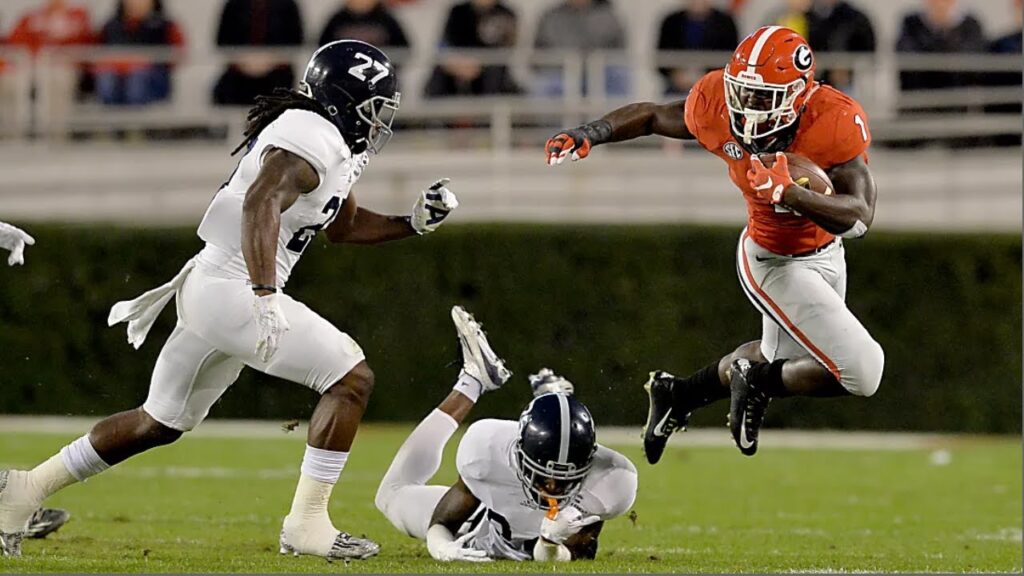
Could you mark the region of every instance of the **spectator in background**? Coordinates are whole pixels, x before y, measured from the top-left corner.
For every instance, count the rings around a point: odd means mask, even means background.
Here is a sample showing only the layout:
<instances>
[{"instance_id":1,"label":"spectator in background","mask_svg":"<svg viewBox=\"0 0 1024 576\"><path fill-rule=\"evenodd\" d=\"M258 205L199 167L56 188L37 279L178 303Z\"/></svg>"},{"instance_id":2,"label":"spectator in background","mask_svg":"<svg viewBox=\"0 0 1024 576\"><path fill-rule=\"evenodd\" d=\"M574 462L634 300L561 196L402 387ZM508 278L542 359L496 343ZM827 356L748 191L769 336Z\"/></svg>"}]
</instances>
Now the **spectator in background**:
<instances>
[{"instance_id":1,"label":"spectator in background","mask_svg":"<svg viewBox=\"0 0 1024 576\"><path fill-rule=\"evenodd\" d=\"M265 46L281 47L302 45L304 39L303 26L300 12L295 0L228 0L223 9L218 28L217 45L221 47ZM217 81L213 94L214 103L225 105L252 105L257 96L272 93L275 88L291 88L295 83L295 73L289 59L255 50L233 60Z\"/></svg>"},{"instance_id":2,"label":"spectator in background","mask_svg":"<svg viewBox=\"0 0 1024 576\"><path fill-rule=\"evenodd\" d=\"M995 54L1013 54L1019 57L1024 49L1024 42L1022 42L1022 21L1024 21L1024 2L1020 0L1011 0L1016 30L995 40L989 45L989 51ZM1014 72L1000 72L987 74L986 84L993 86L1016 86L1020 91L1024 78L1019 70ZM1021 103L998 104L987 106L985 111L990 113L1013 114L1021 115L1022 109ZM1021 132L1015 134L1011 135L998 136L993 139L994 144L1004 146L1021 146Z\"/></svg>"},{"instance_id":3,"label":"spectator in background","mask_svg":"<svg viewBox=\"0 0 1024 576\"><path fill-rule=\"evenodd\" d=\"M917 53L985 52L987 45L980 23L971 15L959 7L956 0L924 0L924 11L910 14L904 18L897 44L897 51ZM902 71L900 75L901 89L908 90L944 88L974 84L974 75L967 72L927 71Z\"/></svg>"},{"instance_id":4,"label":"spectator in background","mask_svg":"<svg viewBox=\"0 0 1024 576\"><path fill-rule=\"evenodd\" d=\"M680 50L733 51L739 42L736 24L730 14L716 8L711 0L687 0L685 8L667 15L662 22L658 42L658 50ZM700 71L687 67L663 67L658 70L667 82L666 95L681 95L686 94L699 77Z\"/></svg>"},{"instance_id":5,"label":"spectator in background","mask_svg":"<svg viewBox=\"0 0 1024 576\"><path fill-rule=\"evenodd\" d=\"M347 39L361 40L381 48L390 47L404 48L409 46L407 38L400 24L387 7L379 0L347 0L342 8L332 16L320 36L319 45L323 45L336 40Z\"/></svg>"},{"instance_id":6,"label":"spectator in background","mask_svg":"<svg viewBox=\"0 0 1024 576\"><path fill-rule=\"evenodd\" d=\"M990 52L1005 54L1021 54L1024 43L1022 43L1022 20L1024 20L1024 2L1021 0L1012 0L1011 4L1015 26L1014 31L993 41L990 46ZM1021 84L1021 74L1015 73L1017 79L1016 84Z\"/></svg>"},{"instance_id":7,"label":"spectator in background","mask_svg":"<svg viewBox=\"0 0 1024 576\"><path fill-rule=\"evenodd\" d=\"M50 0L42 6L26 13L18 22L8 37L7 42L12 45L25 47L34 54L44 47L78 45L86 45L95 42L87 9L81 6L71 5L66 0Z\"/></svg>"},{"instance_id":8,"label":"spectator in background","mask_svg":"<svg viewBox=\"0 0 1024 576\"><path fill-rule=\"evenodd\" d=\"M807 39L813 50L817 52L874 52L876 47L875 33L870 18L849 3L841 0L815 0L809 14L809 35ZM853 87L853 72L847 68L833 68L820 71L822 80L845 92L850 92Z\"/></svg>"},{"instance_id":9,"label":"spectator in background","mask_svg":"<svg viewBox=\"0 0 1024 576\"><path fill-rule=\"evenodd\" d=\"M120 57L96 63L96 92L102 103L110 105L143 105L167 99L171 92L170 64L165 62L154 63L143 57ZM177 25L165 16L162 0L120 0L114 17L103 26L99 39L102 44L110 46L183 46L184 37Z\"/></svg>"},{"instance_id":10,"label":"spectator in background","mask_svg":"<svg viewBox=\"0 0 1024 576\"><path fill-rule=\"evenodd\" d=\"M577 50L584 54L596 50L606 50L623 49L625 45L625 35L623 27L613 7L608 0L565 0L560 4L550 9L541 17L534 45L539 49L564 49ZM628 72L625 66L608 66L605 71L605 92L612 96L624 96L628 90ZM564 90L561 70L545 67L538 70L539 92L546 96L561 96ZM584 92L587 84L584 80Z\"/></svg>"},{"instance_id":11,"label":"spectator in background","mask_svg":"<svg viewBox=\"0 0 1024 576\"><path fill-rule=\"evenodd\" d=\"M22 15L5 41L10 46L26 48L34 57L40 49L51 47L86 45L94 43L95 39L88 10L82 6L72 4L64 0L49 0L45 4ZM49 68L46 73L50 93L48 115L52 118L62 117L66 115L74 98L88 86L91 79L86 65L69 63L68 66ZM4 92L3 116L9 116L15 111L11 99L16 97L14 85L5 78L0 84L0 91ZM0 73L5 69L4 63L0 60ZM10 125L10 120L4 120L3 125ZM33 96L36 91L33 85L31 89Z\"/></svg>"},{"instance_id":12,"label":"spectator in background","mask_svg":"<svg viewBox=\"0 0 1024 576\"><path fill-rule=\"evenodd\" d=\"M787 0L783 9L775 14L773 20L775 24L789 28L795 31L809 41L810 31L810 17L809 12L811 5L811 0Z\"/></svg>"},{"instance_id":13,"label":"spectator in background","mask_svg":"<svg viewBox=\"0 0 1024 576\"><path fill-rule=\"evenodd\" d=\"M450 48L495 49L510 48L515 45L517 33L516 14L500 0L469 0L453 6L448 16L443 35L442 45ZM444 62L436 67L425 89L427 96L434 96L515 94L520 91L506 65L485 65L471 56L446 56Z\"/></svg>"}]
</instances>

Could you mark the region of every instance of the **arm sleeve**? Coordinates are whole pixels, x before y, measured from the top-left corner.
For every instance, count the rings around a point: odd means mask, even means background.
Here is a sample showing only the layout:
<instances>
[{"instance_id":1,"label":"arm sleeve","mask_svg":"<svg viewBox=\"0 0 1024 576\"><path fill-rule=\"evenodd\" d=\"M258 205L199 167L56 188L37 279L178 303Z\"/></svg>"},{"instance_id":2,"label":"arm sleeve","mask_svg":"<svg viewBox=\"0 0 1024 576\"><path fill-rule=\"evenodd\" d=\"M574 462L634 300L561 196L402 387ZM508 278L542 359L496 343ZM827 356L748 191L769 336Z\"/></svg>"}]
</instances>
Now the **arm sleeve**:
<instances>
[{"instance_id":1,"label":"arm sleeve","mask_svg":"<svg viewBox=\"0 0 1024 576\"><path fill-rule=\"evenodd\" d=\"M604 449L609 453L610 465L593 483L587 486L580 500L580 508L582 512L599 516L602 520L606 521L626 514L630 509L635 501L638 484L638 474L636 468L628 458L614 451Z\"/></svg>"},{"instance_id":2,"label":"arm sleeve","mask_svg":"<svg viewBox=\"0 0 1024 576\"><path fill-rule=\"evenodd\" d=\"M342 142L337 130L324 119L312 112L300 110L288 110L269 125L260 136L258 141L261 148L257 151L261 164L263 155L270 147L281 148L302 158L314 168L322 181L326 175L328 169L339 164L351 155Z\"/></svg>"}]
</instances>

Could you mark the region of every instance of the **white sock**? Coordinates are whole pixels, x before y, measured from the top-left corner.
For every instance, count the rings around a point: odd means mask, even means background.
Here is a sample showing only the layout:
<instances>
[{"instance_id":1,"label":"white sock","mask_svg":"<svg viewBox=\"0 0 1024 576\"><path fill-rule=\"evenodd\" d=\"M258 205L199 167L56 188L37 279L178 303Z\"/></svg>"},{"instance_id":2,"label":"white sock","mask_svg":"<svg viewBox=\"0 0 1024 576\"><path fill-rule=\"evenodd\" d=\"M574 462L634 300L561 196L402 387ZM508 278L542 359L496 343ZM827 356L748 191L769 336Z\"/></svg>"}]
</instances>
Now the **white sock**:
<instances>
[{"instance_id":1,"label":"white sock","mask_svg":"<svg viewBox=\"0 0 1024 576\"><path fill-rule=\"evenodd\" d=\"M307 445L301 468L302 473L320 482L327 483L332 485L336 483L347 461L349 453L315 448Z\"/></svg>"},{"instance_id":2,"label":"white sock","mask_svg":"<svg viewBox=\"0 0 1024 576\"><path fill-rule=\"evenodd\" d=\"M61 449L60 455L64 468L77 481L84 481L93 476L107 470L110 466L101 459L89 440L87 434ZM59 474L54 466L54 478L45 478L46 481L57 481ZM43 467L42 464L37 470ZM32 470L34 475L36 470Z\"/></svg>"},{"instance_id":3,"label":"white sock","mask_svg":"<svg viewBox=\"0 0 1024 576\"><path fill-rule=\"evenodd\" d=\"M453 387L455 391L459 392L468 398L473 402L477 402L483 391L482 384L474 377L462 370L456 383Z\"/></svg>"}]
</instances>

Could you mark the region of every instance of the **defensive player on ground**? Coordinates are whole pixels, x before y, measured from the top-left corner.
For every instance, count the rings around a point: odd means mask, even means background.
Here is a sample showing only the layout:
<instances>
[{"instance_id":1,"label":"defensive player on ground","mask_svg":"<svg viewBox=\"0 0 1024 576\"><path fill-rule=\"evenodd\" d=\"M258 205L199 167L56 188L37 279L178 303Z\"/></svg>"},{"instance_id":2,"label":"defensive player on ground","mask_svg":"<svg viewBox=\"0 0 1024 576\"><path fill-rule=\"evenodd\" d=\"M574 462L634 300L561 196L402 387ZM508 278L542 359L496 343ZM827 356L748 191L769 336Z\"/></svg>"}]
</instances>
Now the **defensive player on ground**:
<instances>
[{"instance_id":1,"label":"defensive player on ground","mask_svg":"<svg viewBox=\"0 0 1024 576\"><path fill-rule=\"evenodd\" d=\"M459 479L452 487L426 484L440 468L444 447L482 393L498 389L511 375L491 348L479 324L461 307L452 310L465 364L451 394L417 426L399 450L376 494L375 505L402 533L425 540L430 555L437 560L487 561L493 559L562 561L595 557L603 522L628 512L636 496L637 470L625 456L597 444L594 423L587 408L574 397L572 384L546 369L530 378L535 397L518 421L485 419L471 425L459 444L456 461Z\"/></svg>"},{"instance_id":2,"label":"defensive player on ground","mask_svg":"<svg viewBox=\"0 0 1024 576\"><path fill-rule=\"evenodd\" d=\"M249 116L243 155L234 173L213 200L197 232L207 245L172 281L131 301L118 303L111 311L109 323L128 321L129 342L140 347L161 309L173 298L177 299L178 323L159 355L144 405L110 417L31 471L0 471L0 540L5 554L17 555L28 519L44 499L67 485L82 481L134 455L174 441L200 423L245 366L307 386L322 395L310 419L307 446L291 511L284 520L279 542L283 551L335 558L364 558L378 553L378 544L337 531L328 515L328 500L343 468L373 385L373 375L357 343L309 308L281 292L297 260L321 229L332 242L373 244L432 232L458 204L442 180L421 194L410 217L383 216L357 206L351 189L371 158L386 143L399 100L393 66L385 54L367 43L340 40L320 48L310 60L299 92L285 91L259 100Z\"/></svg>"},{"instance_id":3,"label":"defensive player on ground","mask_svg":"<svg viewBox=\"0 0 1024 576\"><path fill-rule=\"evenodd\" d=\"M35 239L24 231L12 225L0 221L0 247L8 251L8 266L24 265L24 251L27 246L34 245ZM25 533L25 537L32 538L43 538L56 531L66 523L71 516L67 511L59 509L45 509L39 508L31 515L29 523Z\"/></svg>"},{"instance_id":4,"label":"defensive player on ground","mask_svg":"<svg viewBox=\"0 0 1024 576\"><path fill-rule=\"evenodd\" d=\"M814 81L815 60L807 41L790 29L774 26L759 29L742 41L726 68L709 72L694 86L685 100L666 104L636 103L613 111L598 121L559 133L546 143L548 164L587 157L592 146L654 134L697 142L727 163L730 177L747 201L749 220L737 248L737 271L745 293L764 318L761 340L748 343L689 377L681 378L655 371L646 385L651 405L643 437L646 455L651 464L658 461L672 431L684 428L692 410L731 396L730 427L736 444L746 456L756 453L758 432L771 398L794 395L821 396L847 395L872 396L880 384L884 359L882 349L845 305L846 277L843 239L863 237L874 217L876 190L866 159L870 138L866 115L858 103L837 90ZM827 171L835 187L834 195L819 194L793 183L783 151L803 155ZM776 154L775 164L766 169L758 154Z\"/></svg>"}]
</instances>

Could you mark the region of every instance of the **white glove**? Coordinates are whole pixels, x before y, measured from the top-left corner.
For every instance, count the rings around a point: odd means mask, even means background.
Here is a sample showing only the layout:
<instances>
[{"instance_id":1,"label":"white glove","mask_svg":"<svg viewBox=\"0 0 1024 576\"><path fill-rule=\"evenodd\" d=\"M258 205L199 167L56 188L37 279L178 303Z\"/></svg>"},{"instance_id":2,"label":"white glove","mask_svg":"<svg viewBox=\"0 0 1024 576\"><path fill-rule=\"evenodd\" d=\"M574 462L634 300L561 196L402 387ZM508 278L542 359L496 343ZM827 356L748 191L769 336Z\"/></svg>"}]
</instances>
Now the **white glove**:
<instances>
[{"instance_id":1,"label":"white glove","mask_svg":"<svg viewBox=\"0 0 1024 576\"><path fill-rule=\"evenodd\" d=\"M281 336L291 328L279 303L278 292L262 296L256 296L254 303L254 310L258 333L256 348L255 351L258 359L265 363L269 361L278 349Z\"/></svg>"},{"instance_id":2,"label":"white glove","mask_svg":"<svg viewBox=\"0 0 1024 576\"><path fill-rule=\"evenodd\" d=\"M22 230L14 226L0 222L0 247L10 251L8 262L9 266L20 265L24 263L24 249L26 245L34 245L35 239Z\"/></svg>"},{"instance_id":3,"label":"white glove","mask_svg":"<svg viewBox=\"0 0 1024 576\"><path fill-rule=\"evenodd\" d=\"M459 203L454 193L446 187L450 180L449 178L442 178L436 182L427 190L422 191L413 209L410 219L410 224L417 233L421 235L435 231L454 209L458 207Z\"/></svg>"},{"instance_id":4,"label":"white glove","mask_svg":"<svg viewBox=\"0 0 1024 576\"><path fill-rule=\"evenodd\" d=\"M569 507L559 511L553 520L545 517L541 524L540 533L541 538L553 543L561 544L584 528L601 520L599 516L593 515L584 517L581 511L573 507Z\"/></svg>"},{"instance_id":5,"label":"white glove","mask_svg":"<svg viewBox=\"0 0 1024 576\"><path fill-rule=\"evenodd\" d=\"M429 553L436 560L444 562L453 561L484 562L492 561L485 551L466 547L465 543L476 533L470 532L454 540L450 531L442 525L436 523L428 530L426 541Z\"/></svg>"}]
</instances>

